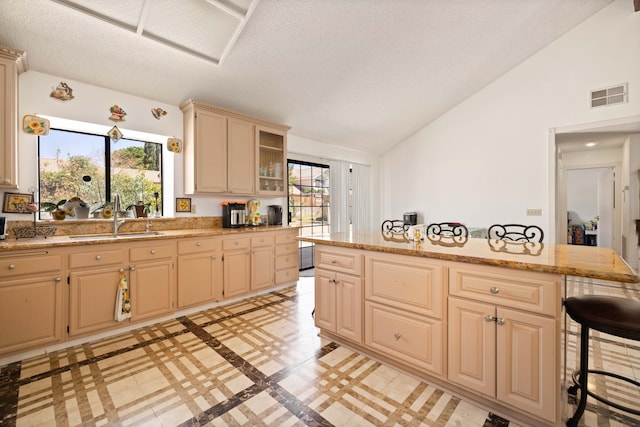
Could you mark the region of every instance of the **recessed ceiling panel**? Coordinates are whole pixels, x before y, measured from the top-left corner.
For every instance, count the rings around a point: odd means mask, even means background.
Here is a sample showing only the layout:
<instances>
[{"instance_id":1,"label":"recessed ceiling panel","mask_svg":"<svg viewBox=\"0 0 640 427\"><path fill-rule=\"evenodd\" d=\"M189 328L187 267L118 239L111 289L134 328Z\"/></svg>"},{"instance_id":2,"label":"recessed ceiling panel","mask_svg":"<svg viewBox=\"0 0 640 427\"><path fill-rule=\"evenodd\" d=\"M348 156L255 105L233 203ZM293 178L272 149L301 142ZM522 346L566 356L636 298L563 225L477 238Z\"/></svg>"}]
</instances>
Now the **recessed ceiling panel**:
<instances>
[{"instance_id":1,"label":"recessed ceiling panel","mask_svg":"<svg viewBox=\"0 0 640 427\"><path fill-rule=\"evenodd\" d=\"M179 2L172 0L154 0L153 5L150 9L144 29L143 34L165 39L208 57L219 59L224 52L236 29L240 25L241 20L231 15L203 0L183 0Z\"/></svg>"},{"instance_id":2,"label":"recessed ceiling panel","mask_svg":"<svg viewBox=\"0 0 640 427\"><path fill-rule=\"evenodd\" d=\"M58 2L93 16L102 18L113 23L122 23L129 27L135 29L138 24L145 0L115 1L76 0L64 0Z\"/></svg>"}]
</instances>

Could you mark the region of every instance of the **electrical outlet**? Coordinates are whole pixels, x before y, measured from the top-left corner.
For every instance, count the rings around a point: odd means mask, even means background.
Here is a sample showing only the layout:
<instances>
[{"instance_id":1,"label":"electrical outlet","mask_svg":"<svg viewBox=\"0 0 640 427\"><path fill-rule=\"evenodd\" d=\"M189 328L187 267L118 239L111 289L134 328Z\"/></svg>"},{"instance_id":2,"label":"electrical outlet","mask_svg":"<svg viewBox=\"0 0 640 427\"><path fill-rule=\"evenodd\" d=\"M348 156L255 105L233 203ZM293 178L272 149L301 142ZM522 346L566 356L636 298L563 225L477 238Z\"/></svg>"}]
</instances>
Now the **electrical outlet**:
<instances>
[{"instance_id":1,"label":"electrical outlet","mask_svg":"<svg viewBox=\"0 0 640 427\"><path fill-rule=\"evenodd\" d=\"M527 209L526 214L528 216L542 216L542 209Z\"/></svg>"},{"instance_id":2,"label":"electrical outlet","mask_svg":"<svg viewBox=\"0 0 640 427\"><path fill-rule=\"evenodd\" d=\"M193 204L191 206L191 213L194 214L196 213L196 206L197 205Z\"/></svg>"}]
</instances>

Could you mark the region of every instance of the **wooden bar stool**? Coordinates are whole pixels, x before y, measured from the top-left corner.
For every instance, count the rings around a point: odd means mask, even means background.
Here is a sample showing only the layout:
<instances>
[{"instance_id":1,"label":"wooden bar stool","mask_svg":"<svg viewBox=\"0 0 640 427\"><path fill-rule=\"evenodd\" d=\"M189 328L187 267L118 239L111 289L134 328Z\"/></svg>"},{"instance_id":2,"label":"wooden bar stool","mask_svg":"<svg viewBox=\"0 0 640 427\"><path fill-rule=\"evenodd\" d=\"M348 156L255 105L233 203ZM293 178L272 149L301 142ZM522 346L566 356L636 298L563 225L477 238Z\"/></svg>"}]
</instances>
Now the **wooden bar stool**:
<instances>
[{"instance_id":1,"label":"wooden bar stool","mask_svg":"<svg viewBox=\"0 0 640 427\"><path fill-rule=\"evenodd\" d=\"M640 415L640 409L627 407L598 395L587 389L588 379L589 374L605 375L619 379L640 387L640 382L609 372L588 369L589 343L589 329L594 329L598 331L623 338L640 341L640 302L632 300L616 297L592 295L580 295L567 298L564 303L567 314L575 321L581 325L580 344L580 367L572 374L574 385L568 389L570 394L577 394L577 389L581 390L579 404L572 418L567 420L566 425L572 427L577 425L584 412L588 395L614 408L636 415Z\"/></svg>"}]
</instances>

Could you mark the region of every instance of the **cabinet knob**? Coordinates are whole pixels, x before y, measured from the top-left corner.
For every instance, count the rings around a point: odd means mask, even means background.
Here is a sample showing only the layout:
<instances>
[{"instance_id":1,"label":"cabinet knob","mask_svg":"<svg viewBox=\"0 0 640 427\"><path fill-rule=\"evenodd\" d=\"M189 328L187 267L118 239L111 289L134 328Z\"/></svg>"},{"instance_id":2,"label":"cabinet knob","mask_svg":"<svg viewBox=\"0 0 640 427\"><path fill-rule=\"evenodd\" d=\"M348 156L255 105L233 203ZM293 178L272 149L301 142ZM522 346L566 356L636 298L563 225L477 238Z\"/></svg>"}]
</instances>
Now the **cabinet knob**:
<instances>
[{"instance_id":1,"label":"cabinet knob","mask_svg":"<svg viewBox=\"0 0 640 427\"><path fill-rule=\"evenodd\" d=\"M403 336L398 332L396 332L394 335L396 341L397 341Z\"/></svg>"},{"instance_id":2,"label":"cabinet knob","mask_svg":"<svg viewBox=\"0 0 640 427\"><path fill-rule=\"evenodd\" d=\"M99 255L96 255L95 259L99 261L100 260L103 258Z\"/></svg>"},{"instance_id":3,"label":"cabinet knob","mask_svg":"<svg viewBox=\"0 0 640 427\"><path fill-rule=\"evenodd\" d=\"M11 184L11 183L10 179L6 178L4 179L3 180L3 184Z\"/></svg>"},{"instance_id":4,"label":"cabinet knob","mask_svg":"<svg viewBox=\"0 0 640 427\"><path fill-rule=\"evenodd\" d=\"M492 287L491 289L490 287L490 292L494 294L498 294L500 290L498 287Z\"/></svg>"},{"instance_id":5,"label":"cabinet knob","mask_svg":"<svg viewBox=\"0 0 640 427\"><path fill-rule=\"evenodd\" d=\"M12 264L8 266L9 271L10 270L14 270L15 269L15 265Z\"/></svg>"},{"instance_id":6,"label":"cabinet knob","mask_svg":"<svg viewBox=\"0 0 640 427\"><path fill-rule=\"evenodd\" d=\"M197 242L196 244L198 247L202 245L201 242Z\"/></svg>"},{"instance_id":7,"label":"cabinet knob","mask_svg":"<svg viewBox=\"0 0 640 427\"><path fill-rule=\"evenodd\" d=\"M134 271L136 270L136 266L134 265L130 266L129 269L130 271Z\"/></svg>"},{"instance_id":8,"label":"cabinet knob","mask_svg":"<svg viewBox=\"0 0 640 427\"><path fill-rule=\"evenodd\" d=\"M485 321L495 321L496 319L495 317L487 314L485 314L484 317Z\"/></svg>"},{"instance_id":9,"label":"cabinet knob","mask_svg":"<svg viewBox=\"0 0 640 427\"><path fill-rule=\"evenodd\" d=\"M234 245L239 245L239 242L238 241L234 241Z\"/></svg>"},{"instance_id":10,"label":"cabinet knob","mask_svg":"<svg viewBox=\"0 0 640 427\"><path fill-rule=\"evenodd\" d=\"M120 268L119 271L121 273L123 273L125 271L124 268Z\"/></svg>"},{"instance_id":11,"label":"cabinet knob","mask_svg":"<svg viewBox=\"0 0 640 427\"><path fill-rule=\"evenodd\" d=\"M62 278L58 276L58 277L55 278L55 282L61 282L62 280Z\"/></svg>"},{"instance_id":12,"label":"cabinet knob","mask_svg":"<svg viewBox=\"0 0 640 427\"><path fill-rule=\"evenodd\" d=\"M213 261L214 260L217 258L214 256L211 257Z\"/></svg>"},{"instance_id":13,"label":"cabinet knob","mask_svg":"<svg viewBox=\"0 0 640 427\"><path fill-rule=\"evenodd\" d=\"M156 252L153 248L151 251L150 249L150 254L155 254Z\"/></svg>"},{"instance_id":14,"label":"cabinet knob","mask_svg":"<svg viewBox=\"0 0 640 427\"><path fill-rule=\"evenodd\" d=\"M337 262L337 260L336 259L332 259L331 262L332 264L336 264Z\"/></svg>"},{"instance_id":15,"label":"cabinet knob","mask_svg":"<svg viewBox=\"0 0 640 427\"><path fill-rule=\"evenodd\" d=\"M497 324L500 325L504 325L505 322L503 318L495 318Z\"/></svg>"}]
</instances>

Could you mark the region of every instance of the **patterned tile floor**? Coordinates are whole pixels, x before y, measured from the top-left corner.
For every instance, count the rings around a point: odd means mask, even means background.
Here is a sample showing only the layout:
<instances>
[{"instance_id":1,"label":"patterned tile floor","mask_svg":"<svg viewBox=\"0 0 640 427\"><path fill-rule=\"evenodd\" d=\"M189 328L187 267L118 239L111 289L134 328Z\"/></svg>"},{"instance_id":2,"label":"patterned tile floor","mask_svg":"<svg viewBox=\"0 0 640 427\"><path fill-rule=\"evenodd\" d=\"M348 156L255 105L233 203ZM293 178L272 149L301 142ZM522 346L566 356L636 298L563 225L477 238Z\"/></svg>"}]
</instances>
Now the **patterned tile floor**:
<instances>
[{"instance_id":1,"label":"patterned tile floor","mask_svg":"<svg viewBox=\"0 0 640 427\"><path fill-rule=\"evenodd\" d=\"M345 348L318 337L310 315L313 305L313 278L302 278L297 286L136 330L131 332L0 367L0 425L19 426L115 425L168 426L208 425L217 426L330 426L399 425L404 426L505 426L514 424L432 386ZM597 347L602 358L595 361L640 376L640 348L637 343L614 343L603 339ZM640 419L612 413L591 402L583 419L586 426L611 426L640 425ZM568 350L570 361L575 349L575 336L570 332ZM575 287L583 290L591 285L579 283Z\"/></svg>"}]
</instances>

